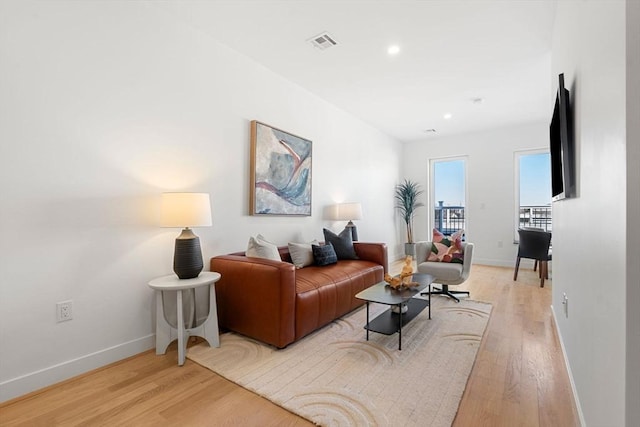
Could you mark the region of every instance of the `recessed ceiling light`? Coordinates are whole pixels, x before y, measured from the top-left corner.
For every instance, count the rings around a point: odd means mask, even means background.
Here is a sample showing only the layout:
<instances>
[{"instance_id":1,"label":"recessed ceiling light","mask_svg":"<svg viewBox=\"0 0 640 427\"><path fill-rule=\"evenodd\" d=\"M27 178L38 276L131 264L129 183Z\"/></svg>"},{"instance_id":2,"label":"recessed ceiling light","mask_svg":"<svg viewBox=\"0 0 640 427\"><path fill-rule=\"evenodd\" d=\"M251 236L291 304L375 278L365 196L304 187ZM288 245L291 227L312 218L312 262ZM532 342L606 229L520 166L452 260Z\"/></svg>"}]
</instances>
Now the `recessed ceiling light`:
<instances>
[{"instance_id":1,"label":"recessed ceiling light","mask_svg":"<svg viewBox=\"0 0 640 427\"><path fill-rule=\"evenodd\" d=\"M444 119L448 119L447 120L452 118L452 114L450 113L446 113L443 115Z\"/></svg>"},{"instance_id":2,"label":"recessed ceiling light","mask_svg":"<svg viewBox=\"0 0 640 427\"><path fill-rule=\"evenodd\" d=\"M400 47L397 45L391 45L387 50L389 55L395 55L399 53L400 51Z\"/></svg>"}]
</instances>

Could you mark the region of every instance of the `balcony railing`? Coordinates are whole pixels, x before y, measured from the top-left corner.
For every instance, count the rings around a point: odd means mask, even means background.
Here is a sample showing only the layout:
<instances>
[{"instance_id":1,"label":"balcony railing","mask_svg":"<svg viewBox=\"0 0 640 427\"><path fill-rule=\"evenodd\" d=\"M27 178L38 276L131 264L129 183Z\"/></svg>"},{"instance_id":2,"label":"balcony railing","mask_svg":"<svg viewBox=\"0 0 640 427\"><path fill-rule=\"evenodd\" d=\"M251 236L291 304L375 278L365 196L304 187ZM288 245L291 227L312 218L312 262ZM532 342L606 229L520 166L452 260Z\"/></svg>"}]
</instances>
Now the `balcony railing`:
<instances>
[{"instance_id":1,"label":"balcony railing","mask_svg":"<svg viewBox=\"0 0 640 427\"><path fill-rule=\"evenodd\" d=\"M440 201L439 205L435 207L435 227L445 235L449 235L465 227L465 210L464 206L444 206ZM538 228L547 231L552 231L552 213L551 206L548 205L544 206L520 206L519 213L519 221L518 228Z\"/></svg>"},{"instance_id":2,"label":"balcony railing","mask_svg":"<svg viewBox=\"0 0 640 427\"><path fill-rule=\"evenodd\" d=\"M547 231L552 231L552 213L551 206L520 206L519 213L519 228L538 228Z\"/></svg>"},{"instance_id":3,"label":"balcony railing","mask_svg":"<svg viewBox=\"0 0 640 427\"><path fill-rule=\"evenodd\" d=\"M459 230L464 229L465 223L465 210L464 206L443 206L443 202L437 202L440 204L435 207L435 227L441 232L446 235L450 235Z\"/></svg>"}]
</instances>

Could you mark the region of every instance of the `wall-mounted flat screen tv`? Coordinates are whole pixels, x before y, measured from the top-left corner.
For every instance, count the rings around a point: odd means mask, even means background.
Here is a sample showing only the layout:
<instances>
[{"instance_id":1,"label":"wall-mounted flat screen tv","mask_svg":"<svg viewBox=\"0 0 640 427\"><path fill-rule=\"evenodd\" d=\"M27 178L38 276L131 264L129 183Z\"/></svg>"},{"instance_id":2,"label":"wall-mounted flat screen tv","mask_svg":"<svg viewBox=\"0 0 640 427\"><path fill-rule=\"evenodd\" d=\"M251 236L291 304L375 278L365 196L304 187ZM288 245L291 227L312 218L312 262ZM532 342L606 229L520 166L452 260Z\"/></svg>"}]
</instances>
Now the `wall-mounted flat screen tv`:
<instances>
[{"instance_id":1,"label":"wall-mounted flat screen tv","mask_svg":"<svg viewBox=\"0 0 640 427\"><path fill-rule=\"evenodd\" d=\"M552 199L554 201L575 197L575 172L574 149L571 107L570 102L569 92L564 86L564 75L560 73L558 88L552 120L550 126L550 153L551 165Z\"/></svg>"}]
</instances>

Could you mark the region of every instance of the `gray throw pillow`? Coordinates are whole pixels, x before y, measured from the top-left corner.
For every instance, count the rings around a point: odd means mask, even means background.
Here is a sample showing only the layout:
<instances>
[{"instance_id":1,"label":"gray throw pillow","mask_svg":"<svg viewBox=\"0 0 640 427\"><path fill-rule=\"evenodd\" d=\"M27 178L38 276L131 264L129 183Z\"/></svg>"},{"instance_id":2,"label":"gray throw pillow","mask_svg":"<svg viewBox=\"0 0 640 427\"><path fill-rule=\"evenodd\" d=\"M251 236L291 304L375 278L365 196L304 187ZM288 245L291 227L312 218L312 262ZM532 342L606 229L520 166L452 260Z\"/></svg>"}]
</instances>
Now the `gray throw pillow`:
<instances>
[{"instance_id":1,"label":"gray throw pillow","mask_svg":"<svg viewBox=\"0 0 640 427\"><path fill-rule=\"evenodd\" d=\"M318 245L318 241L314 240L312 242L306 243L297 243L289 242L288 247L292 262L297 269L302 268L314 264L314 259L312 249L312 244Z\"/></svg>"},{"instance_id":2,"label":"gray throw pillow","mask_svg":"<svg viewBox=\"0 0 640 427\"><path fill-rule=\"evenodd\" d=\"M337 263L337 257L333 247L330 242L325 244L321 246L317 245L312 245L313 257L316 265L320 266L324 266L333 264Z\"/></svg>"},{"instance_id":3,"label":"gray throw pillow","mask_svg":"<svg viewBox=\"0 0 640 427\"><path fill-rule=\"evenodd\" d=\"M338 235L325 228L323 230L325 242L332 244L338 259L338 260L359 259L355 251L353 244L351 232L350 228L346 228Z\"/></svg>"}]
</instances>

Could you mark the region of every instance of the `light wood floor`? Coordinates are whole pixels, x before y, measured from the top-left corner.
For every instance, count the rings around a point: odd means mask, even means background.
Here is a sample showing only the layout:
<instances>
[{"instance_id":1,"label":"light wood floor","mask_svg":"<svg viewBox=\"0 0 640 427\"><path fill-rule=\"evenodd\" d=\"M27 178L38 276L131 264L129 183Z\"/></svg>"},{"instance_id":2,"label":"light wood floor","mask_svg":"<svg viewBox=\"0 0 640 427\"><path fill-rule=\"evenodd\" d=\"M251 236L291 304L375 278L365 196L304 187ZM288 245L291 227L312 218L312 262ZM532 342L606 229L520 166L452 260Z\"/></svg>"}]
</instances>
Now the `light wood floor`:
<instances>
[{"instance_id":1,"label":"light wood floor","mask_svg":"<svg viewBox=\"0 0 640 427\"><path fill-rule=\"evenodd\" d=\"M0 426L110 425L147 426L312 426L309 422L230 382L188 360L183 367L177 367L177 350L174 342L165 356L157 356L150 351L45 389L0 405ZM525 266L520 272L517 283L512 281L513 269L474 265L471 277L460 289L470 290L472 299L493 303L492 314L453 426L579 426L568 378L550 310L552 281L548 281L541 290L536 274ZM391 269L399 271L400 264L395 263Z\"/></svg>"}]
</instances>

